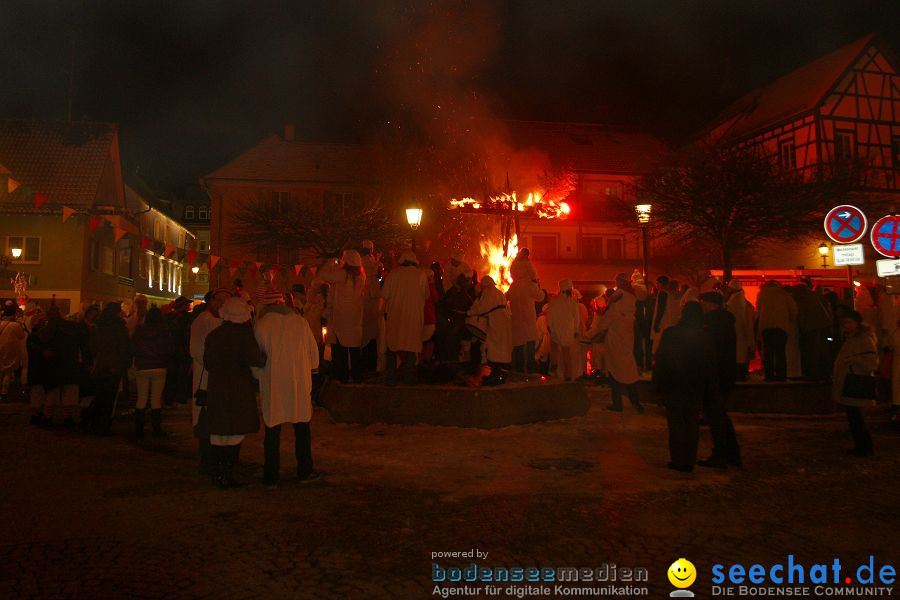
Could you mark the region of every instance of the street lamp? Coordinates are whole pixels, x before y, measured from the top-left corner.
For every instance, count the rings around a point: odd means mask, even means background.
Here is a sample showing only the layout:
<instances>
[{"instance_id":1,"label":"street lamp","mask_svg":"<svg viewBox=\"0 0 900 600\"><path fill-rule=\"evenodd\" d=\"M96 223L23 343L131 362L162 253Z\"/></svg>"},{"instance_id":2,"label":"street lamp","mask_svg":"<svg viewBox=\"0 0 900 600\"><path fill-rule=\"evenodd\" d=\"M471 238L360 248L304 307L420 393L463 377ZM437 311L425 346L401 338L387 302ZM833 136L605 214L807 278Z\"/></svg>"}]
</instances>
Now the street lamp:
<instances>
[{"instance_id":1,"label":"street lamp","mask_svg":"<svg viewBox=\"0 0 900 600\"><path fill-rule=\"evenodd\" d=\"M194 275L198 275L200 268L196 265L192 267L191 270Z\"/></svg>"},{"instance_id":2,"label":"street lamp","mask_svg":"<svg viewBox=\"0 0 900 600\"><path fill-rule=\"evenodd\" d=\"M14 247L10 249L12 256L14 259L18 259L21 257L22 253L22 248L18 247Z\"/></svg>"},{"instance_id":3,"label":"street lamp","mask_svg":"<svg viewBox=\"0 0 900 600\"><path fill-rule=\"evenodd\" d=\"M420 207L411 207L406 209L406 213L407 221L412 230L412 251L416 252L415 237L415 233L421 223L423 211Z\"/></svg>"},{"instance_id":4,"label":"street lamp","mask_svg":"<svg viewBox=\"0 0 900 600\"><path fill-rule=\"evenodd\" d=\"M652 204L637 204L635 208L638 222L641 230L643 254L643 277L645 282L648 282L648 241L647 230L650 223Z\"/></svg>"},{"instance_id":5,"label":"street lamp","mask_svg":"<svg viewBox=\"0 0 900 600\"><path fill-rule=\"evenodd\" d=\"M829 247L828 247L827 243L823 242L818 248L818 252L821 258L822 262L822 268L827 268L828 264L827 263L827 258L830 251Z\"/></svg>"}]
</instances>

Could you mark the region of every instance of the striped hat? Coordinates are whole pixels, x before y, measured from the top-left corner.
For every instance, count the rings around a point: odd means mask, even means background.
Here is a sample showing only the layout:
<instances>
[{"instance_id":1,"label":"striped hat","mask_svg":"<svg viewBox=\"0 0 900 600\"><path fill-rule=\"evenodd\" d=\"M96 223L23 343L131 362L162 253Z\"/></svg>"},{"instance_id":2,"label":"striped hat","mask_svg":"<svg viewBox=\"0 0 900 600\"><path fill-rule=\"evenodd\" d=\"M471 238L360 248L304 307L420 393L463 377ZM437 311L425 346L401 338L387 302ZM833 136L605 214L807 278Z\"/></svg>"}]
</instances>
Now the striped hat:
<instances>
[{"instance_id":1,"label":"striped hat","mask_svg":"<svg viewBox=\"0 0 900 600\"><path fill-rule=\"evenodd\" d=\"M261 303L265 305L279 304L284 303L284 298L283 294L279 291L275 289L268 289L263 295L261 299Z\"/></svg>"}]
</instances>

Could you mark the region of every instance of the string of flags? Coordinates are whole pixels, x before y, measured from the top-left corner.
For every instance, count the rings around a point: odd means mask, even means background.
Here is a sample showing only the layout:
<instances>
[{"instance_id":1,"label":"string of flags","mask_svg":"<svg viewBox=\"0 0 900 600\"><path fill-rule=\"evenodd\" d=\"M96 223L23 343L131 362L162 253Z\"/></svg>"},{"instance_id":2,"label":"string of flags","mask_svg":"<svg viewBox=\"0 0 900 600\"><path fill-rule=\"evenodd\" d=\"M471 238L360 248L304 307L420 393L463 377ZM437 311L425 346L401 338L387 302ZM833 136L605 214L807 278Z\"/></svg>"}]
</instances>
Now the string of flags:
<instances>
[{"instance_id":1,"label":"string of flags","mask_svg":"<svg viewBox=\"0 0 900 600\"><path fill-rule=\"evenodd\" d=\"M138 232L131 232L121 226L122 222L119 215L91 214L84 210L60 204L63 224L67 222L75 215L88 216L88 227L91 234L102 225L107 224L112 227L114 240L118 242L126 235L140 236L141 249L148 249L158 255L186 264L191 267L205 264L211 272L219 265L226 265L231 277L235 277L239 272L246 276L252 277L258 274L267 273L273 277L280 272L291 273L296 277L300 275L304 268L308 268L315 272L315 267L301 264L288 265L277 263L269 263L236 259L229 259L210 253L202 253L195 249L181 248L169 243L157 241ZM48 196L38 192L32 192L34 209L40 209L48 202ZM11 177L7 177L7 191L11 194L23 185Z\"/></svg>"}]
</instances>

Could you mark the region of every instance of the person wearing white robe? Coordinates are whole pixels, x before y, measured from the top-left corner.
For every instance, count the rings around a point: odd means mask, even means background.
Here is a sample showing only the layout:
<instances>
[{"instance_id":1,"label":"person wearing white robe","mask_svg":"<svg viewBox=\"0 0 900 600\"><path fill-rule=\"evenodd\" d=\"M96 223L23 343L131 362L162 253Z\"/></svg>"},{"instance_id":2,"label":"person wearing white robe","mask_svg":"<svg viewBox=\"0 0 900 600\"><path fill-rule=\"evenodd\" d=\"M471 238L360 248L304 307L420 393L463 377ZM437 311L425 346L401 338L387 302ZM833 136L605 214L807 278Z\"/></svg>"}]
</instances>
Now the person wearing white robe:
<instances>
[{"instance_id":1,"label":"person wearing white robe","mask_svg":"<svg viewBox=\"0 0 900 600\"><path fill-rule=\"evenodd\" d=\"M373 372L377 371L378 353L378 344L380 324L383 319L383 310L381 310L381 287L378 278L379 271L383 266L376 256L373 242L369 240L363 240L361 253L362 265L366 278L364 298L362 333L362 355L363 363L367 372Z\"/></svg>"},{"instance_id":2,"label":"person wearing white robe","mask_svg":"<svg viewBox=\"0 0 900 600\"><path fill-rule=\"evenodd\" d=\"M501 291L497 289L494 280L489 276L484 276L479 283L481 292L468 311L468 316L483 316L486 320L486 334L485 349L487 361L491 367L491 375L482 382L487 385L502 383L503 369L511 362L513 349L511 316L506 299Z\"/></svg>"},{"instance_id":3,"label":"person wearing white robe","mask_svg":"<svg viewBox=\"0 0 900 600\"><path fill-rule=\"evenodd\" d=\"M753 307L746 299L745 293L740 282L733 278L728 285L729 296L726 302L726 310L735 317L736 348L737 379L741 381L746 380L748 365L755 356Z\"/></svg>"},{"instance_id":4,"label":"person wearing white robe","mask_svg":"<svg viewBox=\"0 0 900 600\"><path fill-rule=\"evenodd\" d=\"M470 279L472 276L472 269L464 260L464 253L460 250L454 250L451 254L449 264L445 267L444 278L445 289L456 284L458 276L463 275Z\"/></svg>"},{"instance_id":5,"label":"person wearing white robe","mask_svg":"<svg viewBox=\"0 0 900 600\"><path fill-rule=\"evenodd\" d=\"M543 300L543 292L535 281L515 277L507 292L511 316L512 325L513 369L517 371L536 372L537 368L534 357L535 353L535 343L538 337L537 324L536 302Z\"/></svg>"},{"instance_id":6,"label":"person wearing white robe","mask_svg":"<svg viewBox=\"0 0 900 600\"><path fill-rule=\"evenodd\" d=\"M200 423L201 408L196 405L196 394L198 389L206 390L208 379L203 362L206 338L209 333L221 325L222 321L219 311L226 300L232 296L231 292L224 288L220 288L211 293L207 307L191 324L189 349L192 360L192 394L191 398L192 422L194 433L198 440L198 449L200 461L200 473L206 475L212 472L212 451L209 439L209 435L204 426L197 427Z\"/></svg>"},{"instance_id":7,"label":"person wearing white robe","mask_svg":"<svg viewBox=\"0 0 900 600\"><path fill-rule=\"evenodd\" d=\"M332 362L335 378L343 383L362 383L364 371L361 352L366 282L366 275L362 267L361 257L356 250L345 250L341 264L336 261L328 261L319 272L319 276L325 281L330 283L328 305L330 307L326 343L332 344Z\"/></svg>"},{"instance_id":8,"label":"person wearing white robe","mask_svg":"<svg viewBox=\"0 0 900 600\"><path fill-rule=\"evenodd\" d=\"M600 331L606 330L607 364L610 374L612 393L612 403L608 409L617 412L621 412L623 391L627 394L631 403L637 412L644 412L638 397L637 382L640 377L634 354L634 326L636 297L624 273L616 276L616 290L610 298L608 308L601 321Z\"/></svg>"},{"instance_id":9,"label":"person wearing white robe","mask_svg":"<svg viewBox=\"0 0 900 600\"><path fill-rule=\"evenodd\" d=\"M424 323L424 308L430 292L426 274L418 268L418 260L414 253L407 251L400 256L400 265L389 273L385 280L382 295L385 300L386 322L385 340L386 344L385 372L388 385L396 384L397 354L402 360L403 382L408 385L414 382L416 363L416 355L422 350Z\"/></svg>"},{"instance_id":10,"label":"person wearing white robe","mask_svg":"<svg viewBox=\"0 0 900 600\"><path fill-rule=\"evenodd\" d=\"M576 301L573 296L573 283L569 278L559 281L559 294L551 298L548 303L549 307L547 321L552 344L551 353L555 354L557 359L557 375L565 381L571 381L577 376L576 369L576 352L580 350L581 321Z\"/></svg>"},{"instance_id":11,"label":"person wearing white robe","mask_svg":"<svg viewBox=\"0 0 900 600\"><path fill-rule=\"evenodd\" d=\"M260 384L260 406L265 427L264 450L264 482L272 486L279 481L281 424L293 424L295 438L295 454L297 462L297 476L302 480L314 478L313 463L311 452L310 422L312 417L312 374L319 366L318 345L304 318L279 302L265 305L255 327L255 336L260 347L267 357L265 367L252 369Z\"/></svg>"}]
</instances>

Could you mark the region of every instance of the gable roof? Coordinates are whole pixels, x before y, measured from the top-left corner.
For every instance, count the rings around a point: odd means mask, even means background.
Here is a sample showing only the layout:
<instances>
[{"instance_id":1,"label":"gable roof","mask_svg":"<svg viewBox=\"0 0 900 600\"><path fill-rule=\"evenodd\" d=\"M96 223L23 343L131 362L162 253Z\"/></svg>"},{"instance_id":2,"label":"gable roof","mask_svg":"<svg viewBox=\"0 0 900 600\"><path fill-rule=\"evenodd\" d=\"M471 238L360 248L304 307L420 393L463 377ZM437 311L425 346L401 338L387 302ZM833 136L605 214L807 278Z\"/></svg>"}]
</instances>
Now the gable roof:
<instances>
[{"instance_id":1,"label":"gable roof","mask_svg":"<svg viewBox=\"0 0 900 600\"><path fill-rule=\"evenodd\" d=\"M655 163L667 154L668 149L662 141L651 135L607 125L554 122L524 121L505 121L511 142L519 148L533 147L547 153L554 164L569 167L578 172L629 174L641 174L650 171Z\"/></svg>"},{"instance_id":2,"label":"gable roof","mask_svg":"<svg viewBox=\"0 0 900 600\"><path fill-rule=\"evenodd\" d=\"M113 153L112 145L117 133L115 125L103 123L40 122L23 120L2 120L0 124L0 162L8 168L12 177L32 190L46 195L50 202L78 206L93 206L104 171Z\"/></svg>"},{"instance_id":3,"label":"gable roof","mask_svg":"<svg viewBox=\"0 0 900 600\"><path fill-rule=\"evenodd\" d=\"M757 132L775 124L813 109L838 82L839 78L874 41L875 35L869 34L783 76L764 87L753 90L734 102L722 111L704 131L718 141L733 141Z\"/></svg>"},{"instance_id":4,"label":"gable roof","mask_svg":"<svg viewBox=\"0 0 900 600\"><path fill-rule=\"evenodd\" d=\"M361 144L314 143L283 140L280 136L273 134L220 168L207 175L203 179L299 182L365 184L372 183L374 179L372 164L373 147Z\"/></svg>"}]
</instances>

